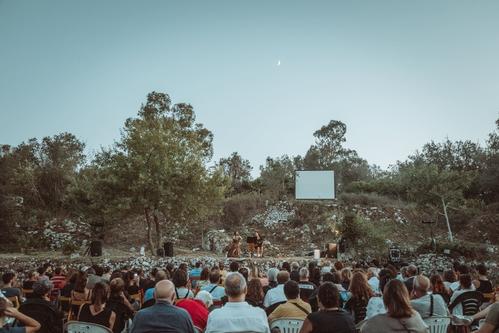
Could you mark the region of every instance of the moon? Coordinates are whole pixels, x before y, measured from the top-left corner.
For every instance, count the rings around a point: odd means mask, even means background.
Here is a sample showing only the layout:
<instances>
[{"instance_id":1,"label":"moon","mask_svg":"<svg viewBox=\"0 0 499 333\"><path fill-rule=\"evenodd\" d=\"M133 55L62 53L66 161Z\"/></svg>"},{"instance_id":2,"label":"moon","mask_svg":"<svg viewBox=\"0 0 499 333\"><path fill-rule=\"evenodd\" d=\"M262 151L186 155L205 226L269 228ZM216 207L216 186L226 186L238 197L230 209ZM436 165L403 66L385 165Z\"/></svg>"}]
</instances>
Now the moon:
<instances>
[{"instance_id":1,"label":"moon","mask_svg":"<svg viewBox=\"0 0 499 333\"><path fill-rule=\"evenodd\" d=\"M279 60L278 59L277 66L280 66L281 65L281 61Z\"/></svg>"}]
</instances>

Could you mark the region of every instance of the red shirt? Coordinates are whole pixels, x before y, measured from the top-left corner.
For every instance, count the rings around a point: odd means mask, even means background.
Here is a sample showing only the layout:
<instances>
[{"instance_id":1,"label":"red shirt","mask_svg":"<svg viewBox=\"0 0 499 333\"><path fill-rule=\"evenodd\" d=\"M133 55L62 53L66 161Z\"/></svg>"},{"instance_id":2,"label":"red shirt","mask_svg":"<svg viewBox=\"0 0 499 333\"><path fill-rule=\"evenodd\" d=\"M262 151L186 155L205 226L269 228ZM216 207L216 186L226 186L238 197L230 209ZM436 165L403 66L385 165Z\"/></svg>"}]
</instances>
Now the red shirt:
<instances>
[{"instance_id":1,"label":"red shirt","mask_svg":"<svg viewBox=\"0 0 499 333\"><path fill-rule=\"evenodd\" d=\"M66 277L62 275L54 275L50 280L52 283L54 287L54 289L58 290L63 289L66 283Z\"/></svg>"},{"instance_id":2,"label":"red shirt","mask_svg":"<svg viewBox=\"0 0 499 333\"><path fill-rule=\"evenodd\" d=\"M193 299L184 299L180 301L175 305L186 310L190 315L193 322L194 326L201 328L203 330L206 328L209 312L204 304L201 300Z\"/></svg>"}]
</instances>

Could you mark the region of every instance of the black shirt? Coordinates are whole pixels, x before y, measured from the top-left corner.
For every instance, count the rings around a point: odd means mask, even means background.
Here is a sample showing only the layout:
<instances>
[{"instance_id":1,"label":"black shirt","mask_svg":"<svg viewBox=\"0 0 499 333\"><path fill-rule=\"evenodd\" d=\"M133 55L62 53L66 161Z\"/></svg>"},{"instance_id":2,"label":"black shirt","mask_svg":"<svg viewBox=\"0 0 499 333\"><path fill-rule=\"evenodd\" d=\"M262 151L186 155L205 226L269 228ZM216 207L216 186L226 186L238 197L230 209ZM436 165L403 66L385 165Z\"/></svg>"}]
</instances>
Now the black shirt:
<instances>
[{"instance_id":1,"label":"black shirt","mask_svg":"<svg viewBox=\"0 0 499 333\"><path fill-rule=\"evenodd\" d=\"M93 323L101 325L109 328L110 324L109 323L110 317L112 312L110 308L106 307L100 312L95 315L92 314L90 308L90 304L84 304L81 309L78 319L78 321Z\"/></svg>"},{"instance_id":2,"label":"black shirt","mask_svg":"<svg viewBox=\"0 0 499 333\"><path fill-rule=\"evenodd\" d=\"M309 298L310 298L313 293L314 295L314 293L317 288L312 282L306 281L300 281L299 283L300 293L300 297L303 301L308 302L309 302Z\"/></svg>"},{"instance_id":3,"label":"black shirt","mask_svg":"<svg viewBox=\"0 0 499 333\"><path fill-rule=\"evenodd\" d=\"M318 312L314 312L309 314L307 318L312 324L312 333L356 333L355 325L353 319L351 315L345 311L340 309L341 310L332 310L328 311L322 310Z\"/></svg>"},{"instance_id":4,"label":"black shirt","mask_svg":"<svg viewBox=\"0 0 499 333\"><path fill-rule=\"evenodd\" d=\"M483 293L489 293L493 292L493 288L491 282L488 280L481 280L479 279L480 284L479 287L475 290Z\"/></svg>"}]
</instances>

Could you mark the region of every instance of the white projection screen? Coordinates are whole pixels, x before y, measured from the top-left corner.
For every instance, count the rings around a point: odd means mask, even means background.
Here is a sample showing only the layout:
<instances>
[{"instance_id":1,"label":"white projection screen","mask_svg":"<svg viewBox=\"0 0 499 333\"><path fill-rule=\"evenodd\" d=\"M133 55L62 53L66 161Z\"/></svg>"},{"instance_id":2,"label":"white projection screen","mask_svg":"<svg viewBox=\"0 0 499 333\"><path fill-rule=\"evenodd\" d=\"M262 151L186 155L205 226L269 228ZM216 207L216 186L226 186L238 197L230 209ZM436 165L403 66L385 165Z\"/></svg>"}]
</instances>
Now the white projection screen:
<instances>
[{"instance_id":1,"label":"white projection screen","mask_svg":"<svg viewBox=\"0 0 499 333\"><path fill-rule=\"evenodd\" d=\"M295 198L298 200L335 200L334 171L296 171L295 178Z\"/></svg>"}]
</instances>

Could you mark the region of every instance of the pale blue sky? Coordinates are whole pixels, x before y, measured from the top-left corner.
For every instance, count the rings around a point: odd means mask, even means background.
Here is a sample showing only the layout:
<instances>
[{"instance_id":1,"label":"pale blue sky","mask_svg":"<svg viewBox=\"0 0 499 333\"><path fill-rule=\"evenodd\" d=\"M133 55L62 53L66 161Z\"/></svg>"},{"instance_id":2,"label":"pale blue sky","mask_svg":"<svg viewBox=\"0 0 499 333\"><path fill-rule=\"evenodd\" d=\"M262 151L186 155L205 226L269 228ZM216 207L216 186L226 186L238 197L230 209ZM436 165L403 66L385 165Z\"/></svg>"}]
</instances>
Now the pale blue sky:
<instances>
[{"instance_id":1,"label":"pale blue sky","mask_svg":"<svg viewBox=\"0 0 499 333\"><path fill-rule=\"evenodd\" d=\"M41 137L69 130L87 143L89 153L117 140L125 119L134 115L151 90L169 92L174 102L188 102L194 106L198 120L214 133L215 160L236 151L250 160L256 172L267 156L304 154L313 141L312 133L331 119L341 120L348 125L347 144L370 162L385 167L399 159L404 159L429 140L466 139L483 142L499 116L499 1L426 0L417 1L103 1L0 0L0 142L15 145L32 137Z\"/></svg>"}]
</instances>

